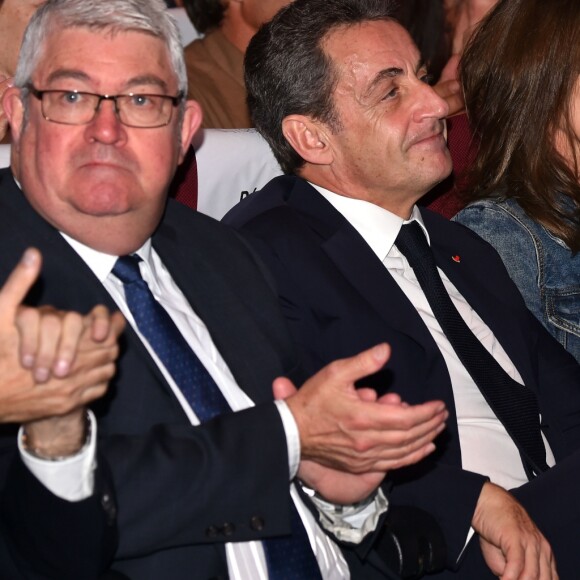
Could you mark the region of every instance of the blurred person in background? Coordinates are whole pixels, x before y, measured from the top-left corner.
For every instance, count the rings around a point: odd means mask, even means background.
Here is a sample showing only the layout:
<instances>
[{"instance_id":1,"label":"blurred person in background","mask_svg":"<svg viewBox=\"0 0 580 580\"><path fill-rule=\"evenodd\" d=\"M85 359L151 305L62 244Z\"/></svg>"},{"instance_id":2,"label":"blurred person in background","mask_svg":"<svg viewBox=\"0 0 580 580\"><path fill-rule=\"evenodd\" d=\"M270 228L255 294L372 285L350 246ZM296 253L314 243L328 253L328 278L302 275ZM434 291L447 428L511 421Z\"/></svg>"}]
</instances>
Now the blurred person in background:
<instances>
[{"instance_id":1,"label":"blurred person in background","mask_svg":"<svg viewBox=\"0 0 580 580\"><path fill-rule=\"evenodd\" d=\"M203 112L203 126L209 128L248 128L253 127L246 104L246 94L243 77L243 58L249 42L260 26L271 19L279 9L288 4L291 0L184 0L183 4L195 28L206 36L194 41L185 48L185 57L189 81L188 98L197 100L201 104Z\"/></svg>"},{"instance_id":2,"label":"blurred person in background","mask_svg":"<svg viewBox=\"0 0 580 580\"><path fill-rule=\"evenodd\" d=\"M24 30L30 18L37 8L45 2L41 0L0 0L0 101L3 94L10 84L16 67L19 50ZM7 133L7 121L0 104L0 143L9 142L9 137Z\"/></svg>"}]
</instances>

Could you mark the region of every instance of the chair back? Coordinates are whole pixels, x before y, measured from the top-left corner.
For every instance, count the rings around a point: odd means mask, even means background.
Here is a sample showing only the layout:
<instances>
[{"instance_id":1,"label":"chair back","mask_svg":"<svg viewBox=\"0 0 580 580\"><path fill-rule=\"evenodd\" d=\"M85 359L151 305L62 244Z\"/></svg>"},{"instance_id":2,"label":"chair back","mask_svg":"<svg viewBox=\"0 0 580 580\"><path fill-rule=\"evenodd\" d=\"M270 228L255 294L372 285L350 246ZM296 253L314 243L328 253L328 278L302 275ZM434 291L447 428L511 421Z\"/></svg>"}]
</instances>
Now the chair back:
<instances>
[{"instance_id":1,"label":"chair back","mask_svg":"<svg viewBox=\"0 0 580 580\"><path fill-rule=\"evenodd\" d=\"M195 136L194 144L198 178L197 197L197 210L220 220L230 209L245 197L254 191L261 188L274 177L282 174L282 170L275 159L269 146L255 129L205 129Z\"/></svg>"},{"instance_id":2,"label":"chair back","mask_svg":"<svg viewBox=\"0 0 580 580\"><path fill-rule=\"evenodd\" d=\"M10 164L10 145L8 144L0 144L0 168L4 168L9 166Z\"/></svg>"}]
</instances>

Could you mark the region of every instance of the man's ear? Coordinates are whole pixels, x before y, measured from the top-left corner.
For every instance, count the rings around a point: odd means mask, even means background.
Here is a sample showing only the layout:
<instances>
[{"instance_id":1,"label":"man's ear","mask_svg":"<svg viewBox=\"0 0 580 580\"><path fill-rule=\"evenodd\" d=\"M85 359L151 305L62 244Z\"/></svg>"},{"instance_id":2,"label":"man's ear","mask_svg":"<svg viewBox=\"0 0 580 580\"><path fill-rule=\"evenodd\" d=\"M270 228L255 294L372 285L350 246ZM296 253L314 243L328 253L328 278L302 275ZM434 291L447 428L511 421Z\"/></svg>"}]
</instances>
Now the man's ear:
<instances>
[{"instance_id":1,"label":"man's ear","mask_svg":"<svg viewBox=\"0 0 580 580\"><path fill-rule=\"evenodd\" d=\"M332 163L333 159L333 154L328 135L328 128L322 123L313 120L309 117L304 115L289 115L282 120L282 130L286 139L294 149L306 162L317 165L328 165Z\"/></svg>"},{"instance_id":2,"label":"man's ear","mask_svg":"<svg viewBox=\"0 0 580 580\"><path fill-rule=\"evenodd\" d=\"M198 102L189 99L186 103L181 130L180 139L180 149L178 161L179 165L182 162L195 134L201 125L203 117L201 107Z\"/></svg>"},{"instance_id":3,"label":"man's ear","mask_svg":"<svg viewBox=\"0 0 580 580\"><path fill-rule=\"evenodd\" d=\"M2 107L10 125L11 137L14 144L18 144L23 127L24 119L24 106L21 99L21 89L14 87L9 87L4 93L2 99Z\"/></svg>"}]
</instances>

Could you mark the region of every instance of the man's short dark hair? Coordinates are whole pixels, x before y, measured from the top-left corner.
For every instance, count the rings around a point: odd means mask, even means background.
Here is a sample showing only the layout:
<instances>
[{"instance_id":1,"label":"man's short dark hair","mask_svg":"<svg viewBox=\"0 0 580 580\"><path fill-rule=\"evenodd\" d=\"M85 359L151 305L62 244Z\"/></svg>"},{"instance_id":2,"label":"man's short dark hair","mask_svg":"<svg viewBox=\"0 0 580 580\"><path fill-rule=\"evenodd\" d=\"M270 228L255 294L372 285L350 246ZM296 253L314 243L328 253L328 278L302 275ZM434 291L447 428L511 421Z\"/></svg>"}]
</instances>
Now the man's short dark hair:
<instances>
[{"instance_id":1,"label":"man's short dark hair","mask_svg":"<svg viewBox=\"0 0 580 580\"><path fill-rule=\"evenodd\" d=\"M183 5L187 12L189 18L198 32L204 33L211 29L220 27L224 17L225 11L225 7L220 0L184 0Z\"/></svg>"},{"instance_id":2,"label":"man's short dark hair","mask_svg":"<svg viewBox=\"0 0 580 580\"><path fill-rule=\"evenodd\" d=\"M329 33L340 27L348 27L368 21L391 20L396 8L392 0L295 0L277 14L271 22L264 25L252 39L245 55L245 79L250 113L255 126L268 142L275 156L285 173L295 173L305 163L284 137L282 131L282 120L290 114L303 114L326 123L334 130L340 130L340 123L334 107L333 94L337 80L336 70L322 48L323 41Z\"/></svg>"}]
</instances>

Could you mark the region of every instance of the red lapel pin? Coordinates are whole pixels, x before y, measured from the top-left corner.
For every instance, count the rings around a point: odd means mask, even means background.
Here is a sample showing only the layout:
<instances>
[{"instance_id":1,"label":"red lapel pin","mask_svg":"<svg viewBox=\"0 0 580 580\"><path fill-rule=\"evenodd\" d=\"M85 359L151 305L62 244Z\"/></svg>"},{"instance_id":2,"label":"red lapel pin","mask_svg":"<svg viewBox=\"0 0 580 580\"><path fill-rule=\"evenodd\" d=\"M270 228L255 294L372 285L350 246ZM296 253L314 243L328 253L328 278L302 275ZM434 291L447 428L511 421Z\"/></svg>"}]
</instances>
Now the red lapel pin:
<instances>
[{"instance_id":1,"label":"red lapel pin","mask_svg":"<svg viewBox=\"0 0 580 580\"><path fill-rule=\"evenodd\" d=\"M453 257L452 255L452 260L457 263L460 263L461 259L459 255L454 255Z\"/></svg>"}]
</instances>

